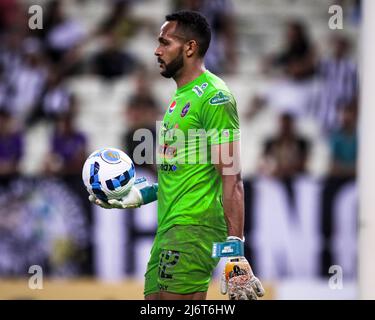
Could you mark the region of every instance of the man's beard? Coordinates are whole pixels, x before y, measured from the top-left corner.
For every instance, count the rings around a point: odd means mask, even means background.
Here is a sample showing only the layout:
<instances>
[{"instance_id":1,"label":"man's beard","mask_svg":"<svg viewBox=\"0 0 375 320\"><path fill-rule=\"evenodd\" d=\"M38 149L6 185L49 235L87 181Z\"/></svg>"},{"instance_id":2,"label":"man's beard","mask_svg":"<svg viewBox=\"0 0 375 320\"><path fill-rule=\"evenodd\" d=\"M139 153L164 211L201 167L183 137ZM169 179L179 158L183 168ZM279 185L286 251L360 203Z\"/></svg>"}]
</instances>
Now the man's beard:
<instances>
[{"instance_id":1,"label":"man's beard","mask_svg":"<svg viewBox=\"0 0 375 320\"><path fill-rule=\"evenodd\" d=\"M161 72L161 75L167 78L171 78L175 76L178 71L183 67L183 55L181 54L180 53L177 57L168 64L165 64L165 70Z\"/></svg>"}]
</instances>

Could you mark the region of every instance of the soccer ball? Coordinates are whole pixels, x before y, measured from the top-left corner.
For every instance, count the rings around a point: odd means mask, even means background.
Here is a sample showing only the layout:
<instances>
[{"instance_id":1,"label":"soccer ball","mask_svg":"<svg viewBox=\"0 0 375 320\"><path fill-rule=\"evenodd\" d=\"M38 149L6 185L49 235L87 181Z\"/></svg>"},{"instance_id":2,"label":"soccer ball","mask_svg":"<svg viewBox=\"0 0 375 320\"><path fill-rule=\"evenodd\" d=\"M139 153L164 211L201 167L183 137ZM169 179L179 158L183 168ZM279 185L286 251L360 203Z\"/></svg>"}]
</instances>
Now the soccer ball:
<instances>
[{"instance_id":1,"label":"soccer ball","mask_svg":"<svg viewBox=\"0 0 375 320\"><path fill-rule=\"evenodd\" d=\"M134 183L136 175L134 165L131 159L127 154L120 150L115 148L106 148L95 151L88 157L83 166L82 175L83 182L87 190L90 194L103 201L107 202L108 200L115 199L120 200L129 192Z\"/></svg>"}]
</instances>

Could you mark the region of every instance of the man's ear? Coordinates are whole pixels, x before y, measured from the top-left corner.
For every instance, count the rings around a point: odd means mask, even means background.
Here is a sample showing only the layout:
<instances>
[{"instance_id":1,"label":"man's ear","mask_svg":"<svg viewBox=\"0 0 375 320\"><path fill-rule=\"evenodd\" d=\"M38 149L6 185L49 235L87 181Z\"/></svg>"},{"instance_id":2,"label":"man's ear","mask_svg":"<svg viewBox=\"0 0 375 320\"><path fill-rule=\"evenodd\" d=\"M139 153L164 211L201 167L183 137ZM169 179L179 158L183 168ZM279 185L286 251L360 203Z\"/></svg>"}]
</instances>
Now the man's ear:
<instances>
[{"instance_id":1,"label":"man's ear","mask_svg":"<svg viewBox=\"0 0 375 320\"><path fill-rule=\"evenodd\" d=\"M193 56L198 49L198 45L196 41L194 40L189 40L189 41L185 43L184 48L185 46L185 52L187 57L189 58Z\"/></svg>"}]
</instances>

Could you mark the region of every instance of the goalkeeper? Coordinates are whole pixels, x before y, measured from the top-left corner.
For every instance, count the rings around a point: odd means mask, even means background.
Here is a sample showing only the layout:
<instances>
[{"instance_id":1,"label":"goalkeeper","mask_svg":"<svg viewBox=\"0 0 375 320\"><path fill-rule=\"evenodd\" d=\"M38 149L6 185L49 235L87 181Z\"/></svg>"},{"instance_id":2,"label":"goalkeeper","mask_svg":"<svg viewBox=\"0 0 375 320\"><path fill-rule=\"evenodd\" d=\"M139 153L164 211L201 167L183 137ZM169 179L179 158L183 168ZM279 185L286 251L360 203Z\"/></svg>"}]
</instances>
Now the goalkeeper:
<instances>
[{"instance_id":1,"label":"goalkeeper","mask_svg":"<svg viewBox=\"0 0 375 320\"><path fill-rule=\"evenodd\" d=\"M256 299L264 294L261 283L253 274L250 266L243 254L244 202L243 184L240 176L239 133L239 123L235 100L224 82L204 68L204 56L209 46L211 36L210 29L205 18L197 12L189 11L182 11L166 16L166 22L162 25L158 40L159 44L155 51L160 67L162 76L175 79L177 89L167 109L159 132L158 159L158 185L150 185L143 179L137 181L127 196L121 200L110 200L107 204L90 195L91 201L105 208L134 208L158 199L158 227L146 273L144 293L146 299L205 299L213 271L221 257L227 257L227 263L223 273L221 290L223 294L228 293L230 299ZM202 139L209 140L208 146L202 143Z\"/></svg>"}]
</instances>

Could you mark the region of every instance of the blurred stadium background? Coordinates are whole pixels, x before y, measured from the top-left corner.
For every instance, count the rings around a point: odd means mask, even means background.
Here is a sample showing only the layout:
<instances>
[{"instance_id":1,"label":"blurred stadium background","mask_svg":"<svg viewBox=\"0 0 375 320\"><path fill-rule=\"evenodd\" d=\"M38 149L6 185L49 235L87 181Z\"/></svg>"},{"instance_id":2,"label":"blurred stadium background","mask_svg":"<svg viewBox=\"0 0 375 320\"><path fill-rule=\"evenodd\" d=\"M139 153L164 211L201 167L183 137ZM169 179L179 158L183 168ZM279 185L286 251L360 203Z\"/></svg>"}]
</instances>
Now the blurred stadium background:
<instances>
[{"instance_id":1,"label":"blurred stadium background","mask_svg":"<svg viewBox=\"0 0 375 320\"><path fill-rule=\"evenodd\" d=\"M90 205L81 180L81 169L86 156L97 148L111 146L120 148L131 155L137 144L132 138L134 131L145 126L155 133L155 121L160 119L175 88L174 82L159 76L154 53L159 29L167 13L179 8L192 8L206 15L213 29L213 41L206 61L208 69L222 76L237 99L242 131L242 161L246 198L246 254L258 275L266 283L268 299L348 299L357 297L357 236L358 200L356 178L357 147L358 43L361 20L361 1L301 0L45 0L0 0L0 299L34 298L81 299L88 298L141 299L144 273L156 226L156 206L152 204L136 210L110 212ZM29 7L36 4L43 7L43 30L32 30L28 28ZM28 286L31 265L41 265L44 277L43 290L31 290ZM343 29L329 29L330 5L340 5L343 9ZM154 165L137 166L137 175L156 181ZM217 285L220 264L209 292L209 299L221 299Z\"/></svg>"}]
</instances>

